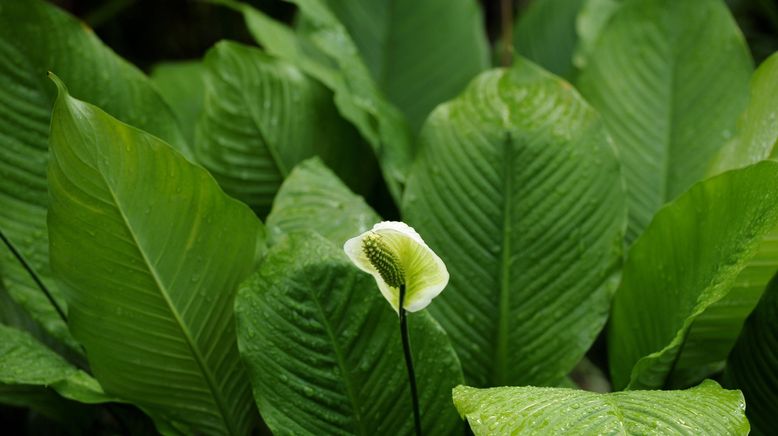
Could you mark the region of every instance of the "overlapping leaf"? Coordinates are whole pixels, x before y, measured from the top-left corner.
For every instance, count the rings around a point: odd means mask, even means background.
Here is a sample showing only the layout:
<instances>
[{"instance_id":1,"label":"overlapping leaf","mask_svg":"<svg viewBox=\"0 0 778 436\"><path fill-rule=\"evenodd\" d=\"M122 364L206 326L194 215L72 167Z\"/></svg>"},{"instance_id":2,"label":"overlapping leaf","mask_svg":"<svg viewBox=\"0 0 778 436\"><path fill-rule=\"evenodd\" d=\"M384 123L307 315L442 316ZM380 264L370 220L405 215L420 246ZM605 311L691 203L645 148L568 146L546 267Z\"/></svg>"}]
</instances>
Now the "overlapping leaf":
<instances>
[{"instance_id":1,"label":"overlapping leaf","mask_svg":"<svg viewBox=\"0 0 778 436\"><path fill-rule=\"evenodd\" d=\"M452 277L448 288L429 309L449 333L460 356L468 383L478 386L514 384L553 385L566 375L584 354L605 322L621 253L621 244L626 217L619 167L612 145L598 116L568 84L522 59L510 70L493 70L478 77L458 99L437 107L422 130L419 156L410 177L402 208L403 214L445 262Z\"/></svg>"},{"instance_id":2,"label":"overlapping leaf","mask_svg":"<svg viewBox=\"0 0 778 436\"><path fill-rule=\"evenodd\" d=\"M773 279L753 312L748 318L734 348L728 358L725 379L727 383L743 391L748 405L746 412L755 434L770 434L775 429L775 419L778 413L778 280Z\"/></svg>"},{"instance_id":3,"label":"overlapping leaf","mask_svg":"<svg viewBox=\"0 0 778 436\"><path fill-rule=\"evenodd\" d=\"M658 209L704 177L711 157L734 135L735 121L745 106L748 95L748 81L752 71L752 61L743 37L724 2L720 0L681 1L669 0L626 0L615 12L596 39L595 45L579 80L579 90L600 111L619 151L627 185L630 215L627 241L632 242L642 232Z\"/></svg>"},{"instance_id":4,"label":"overlapping leaf","mask_svg":"<svg viewBox=\"0 0 778 436\"><path fill-rule=\"evenodd\" d=\"M74 94L104 107L120 119L145 129L184 150L185 144L172 113L140 71L120 58L102 43L87 26L47 2L37 0L7 0L0 5L0 176L0 229L40 277L61 305L66 304L51 278L45 217L48 200L45 174L48 156L48 139L51 109L56 89L46 77L47 71L56 71L69 83ZM10 294L51 334L67 343L74 349L79 349L51 304L4 244L0 243L2 278Z\"/></svg>"},{"instance_id":5,"label":"overlapping leaf","mask_svg":"<svg viewBox=\"0 0 778 436\"><path fill-rule=\"evenodd\" d=\"M151 73L150 77L162 97L172 109L186 138L188 144L193 146L195 127L202 111L205 91L204 86L205 67L201 61L184 61L180 62L168 62L155 65Z\"/></svg>"},{"instance_id":6,"label":"overlapping leaf","mask_svg":"<svg viewBox=\"0 0 778 436\"><path fill-rule=\"evenodd\" d=\"M328 434L384 435L411 434L413 426L412 410L407 374L403 359L397 315L381 296L372 277L356 269L347 259L340 248L313 232L294 234L272 248L259 270L241 286L236 303L239 343L242 357L250 374L258 407L265 421L275 434L313 435ZM450 399L451 388L462 382L461 367L444 331L427 312L410 314L408 320L418 387L423 434L438 435L461 433L462 429Z\"/></svg>"},{"instance_id":7,"label":"overlapping leaf","mask_svg":"<svg viewBox=\"0 0 778 436\"><path fill-rule=\"evenodd\" d=\"M354 194L316 157L300 163L287 177L275 198L273 208L266 221L269 243L273 244L279 241L286 234L307 230L314 231L333 242L337 246L342 246L346 240L369 229L377 222L381 220L377 213L368 205L363 198Z\"/></svg>"},{"instance_id":8,"label":"overlapping leaf","mask_svg":"<svg viewBox=\"0 0 778 436\"><path fill-rule=\"evenodd\" d=\"M355 129L337 114L329 91L289 63L274 58L257 49L230 42L220 42L206 56L206 91L204 112L197 127L196 146L197 159L214 175L226 192L247 203L262 216L268 212L273 199L284 178L299 161L318 154L353 186L368 186L374 163L370 149L364 147Z\"/></svg>"},{"instance_id":9,"label":"overlapping leaf","mask_svg":"<svg viewBox=\"0 0 778 436\"><path fill-rule=\"evenodd\" d=\"M528 7L517 16L515 27L513 44L517 52L553 73L569 79L574 75L573 55L578 41L576 30L576 18L586 0L537 0L529 3Z\"/></svg>"},{"instance_id":10,"label":"overlapping leaf","mask_svg":"<svg viewBox=\"0 0 778 436\"><path fill-rule=\"evenodd\" d=\"M665 385L678 360L681 350L695 345L686 343L692 323L715 303L728 295L738 276L757 252L763 240L778 225L778 192L774 188L778 183L778 162L765 161L752 166L729 172L697 184L658 213L650 225L629 251L628 259L623 269L623 278L614 300L608 338L610 366L614 388L657 388Z\"/></svg>"},{"instance_id":11,"label":"overlapping leaf","mask_svg":"<svg viewBox=\"0 0 778 436\"><path fill-rule=\"evenodd\" d=\"M69 326L75 337L84 345L93 372L107 393L139 405L159 423L168 423L185 432L195 431L212 434L247 434L255 415L246 375L240 363L234 329L233 300L238 282L247 276L253 265L261 224L246 206L226 196L206 171L188 161L160 139L122 123L95 107L71 97L56 78L60 91L52 117L51 144L52 155L48 173L51 202L48 217L52 269L57 273L69 303Z\"/></svg>"},{"instance_id":12,"label":"overlapping leaf","mask_svg":"<svg viewBox=\"0 0 778 436\"><path fill-rule=\"evenodd\" d=\"M274 20L250 6L225 0L219 0L242 12L250 32L268 52L290 62L312 77L316 79L333 91L336 105L342 116L353 124L372 147L380 165L390 192L395 200L399 203L412 155L410 132L399 110L386 101L358 54L358 50L348 32L321 0L294 0L307 24L306 35L297 34L285 25Z\"/></svg>"},{"instance_id":13,"label":"overlapping leaf","mask_svg":"<svg viewBox=\"0 0 778 436\"><path fill-rule=\"evenodd\" d=\"M487 67L489 49L479 4L473 0L429 0L421 2L413 0L369 0L355 1L327 0L327 5L349 32L373 78L388 100L397 106L406 116L413 130L418 131L426 117L435 106L455 96L464 89L469 80Z\"/></svg>"},{"instance_id":14,"label":"overlapping leaf","mask_svg":"<svg viewBox=\"0 0 778 436\"><path fill-rule=\"evenodd\" d=\"M571 389L527 387L505 387L482 389L460 386L453 391L454 401L462 417L466 418L476 436L502 434L543 435L552 434L639 434L690 435L708 434L747 435L749 431L749 423L744 414L745 404L742 393L723 389L715 382L709 380L696 387L682 391L634 391L603 394Z\"/></svg>"}]
</instances>

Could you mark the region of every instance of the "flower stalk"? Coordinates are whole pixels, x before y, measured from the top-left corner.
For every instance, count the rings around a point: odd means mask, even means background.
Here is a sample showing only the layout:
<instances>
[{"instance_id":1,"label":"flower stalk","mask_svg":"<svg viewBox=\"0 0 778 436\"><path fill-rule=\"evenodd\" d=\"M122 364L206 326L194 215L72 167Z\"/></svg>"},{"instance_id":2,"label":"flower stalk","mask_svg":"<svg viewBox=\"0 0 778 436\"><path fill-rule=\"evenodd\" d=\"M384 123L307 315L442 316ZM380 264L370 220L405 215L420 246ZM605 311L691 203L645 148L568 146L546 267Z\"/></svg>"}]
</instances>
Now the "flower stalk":
<instances>
[{"instance_id":1,"label":"flower stalk","mask_svg":"<svg viewBox=\"0 0 778 436\"><path fill-rule=\"evenodd\" d=\"M407 325L407 313L405 309L402 309L403 302L405 295L405 285L401 284L399 292L400 315L400 331L405 361L407 369L411 395L414 418L414 426L416 435L421 436L422 433L420 415L420 411L416 381L410 344L410 340Z\"/></svg>"}]
</instances>

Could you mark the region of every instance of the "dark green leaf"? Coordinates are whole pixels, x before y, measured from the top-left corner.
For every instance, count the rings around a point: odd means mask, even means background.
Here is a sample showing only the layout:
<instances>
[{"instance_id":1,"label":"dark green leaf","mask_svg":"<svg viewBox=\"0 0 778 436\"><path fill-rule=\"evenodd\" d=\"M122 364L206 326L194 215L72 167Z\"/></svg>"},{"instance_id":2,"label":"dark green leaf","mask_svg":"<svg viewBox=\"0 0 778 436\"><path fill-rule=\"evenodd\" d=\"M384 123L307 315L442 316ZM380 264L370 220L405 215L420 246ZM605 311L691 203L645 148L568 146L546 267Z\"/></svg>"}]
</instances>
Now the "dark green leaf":
<instances>
[{"instance_id":1,"label":"dark green leaf","mask_svg":"<svg viewBox=\"0 0 778 436\"><path fill-rule=\"evenodd\" d=\"M241 286L236 303L239 343L242 357L249 371L257 404L266 423L277 434L311 435L332 434L382 435L411 434L413 426L411 400L400 341L398 316L380 294L372 277L358 270L348 261L340 248L312 232L295 234L273 247L258 272ZM451 435L462 428L450 399L451 388L462 382L462 374L458 359L444 331L427 312L409 314L409 328L418 385L423 430L426 435Z\"/></svg>"},{"instance_id":2,"label":"dark green leaf","mask_svg":"<svg viewBox=\"0 0 778 436\"><path fill-rule=\"evenodd\" d=\"M778 279L773 279L753 312L748 318L734 348L728 358L725 379L729 384L742 390L748 405L746 412L756 434L771 434L775 429L775 420L778 415Z\"/></svg>"},{"instance_id":3,"label":"dark green leaf","mask_svg":"<svg viewBox=\"0 0 778 436\"><path fill-rule=\"evenodd\" d=\"M257 49L230 42L220 42L206 56L206 91L204 113L197 127L196 150L197 159L214 175L226 192L247 203L263 217L269 211L272 201L283 180L298 162L317 154L327 162L353 186L365 186L374 170L374 160L369 149L361 147L361 140L355 129L337 114L329 91L289 63L272 57Z\"/></svg>"},{"instance_id":4,"label":"dark green leaf","mask_svg":"<svg viewBox=\"0 0 778 436\"><path fill-rule=\"evenodd\" d=\"M631 248L623 272L623 279L614 300L608 338L611 375L615 388L659 388L666 384L681 351L690 352L694 344L686 342L691 324L713 304L728 295L738 276L757 252L763 240L778 224L778 192L774 188L778 183L778 162L766 161L756 165L729 172L699 183L660 211L647 229Z\"/></svg>"},{"instance_id":5,"label":"dark green leaf","mask_svg":"<svg viewBox=\"0 0 778 436\"><path fill-rule=\"evenodd\" d=\"M358 49L343 26L321 0L294 0L308 26L306 35L297 34L285 25L274 20L250 6L225 0L220 0L243 13L247 25L251 33L268 52L290 62L333 91L335 104L343 117L351 122L372 147L381 167L386 183L395 201L399 203L412 155L410 132L400 111L385 100L367 68L358 55Z\"/></svg>"},{"instance_id":6,"label":"dark green leaf","mask_svg":"<svg viewBox=\"0 0 778 436\"><path fill-rule=\"evenodd\" d=\"M553 73L569 79L573 77L575 70L573 64L573 54L578 41L576 30L576 18L585 0L533 0L526 9L517 16L515 27L513 44L517 52Z\"/></svg>"},{"instance_id":7,"label":"dark green leaf","mask_svg":"<svg viewBox=\"0 0 778 436\"><path fill-rule=\"evenodd\" d=\"M445 262L452 277L448 288L429 309L452 337L469 383L478 386L514 384L554 385L577 364L605 323L621 259L621 248L626 216L618 162L600 118L568 84L522 59L511 70L495 70L480 75L459 98L436 108L421 131L419 156L411 174L403 205L403 214Z\"/></svg>"},{"instance_id":8,"label":"dark green leaf","mask_svg":"<svg viewBox=\"0 0 778 436\"><path fill-rule=\"evenodd\" d=\"M106 109L122 120L143 128L184 150L185 143L171 112L143 74L104 45L87 26L47 2L36 0L6 0L0 6L0 124L0 229L40 277L62 307L65 302L51 277L46 228L46 209L48 202L46 175L50 114L56 91L46 76L47 71L54 71L70 84L73 93ZM77 351L78 346L69 333L64 323L40 289L4 244L0 243L0 261L2 265L2 279L13 299L21 305L50 333Z\"/></svg>"},{"instance_id":9,"label":"dark green leaf","mask_svg":"<svg viewBox=\"0 0 778 436\"><path fill-rule=\"evenodd\" d=\"M261 224L246 206L226 196L206 171L190 162L158 138L120 122L94 106L70 97L62 84L54 78L61 90L52 115L51 158L48 174L51 202L48 217L52 269L57 273L69 303L69 324L74 336L84 345L94 374L107 393L139 405L158 421L171 421L177 426L188 425L188 430L212 434L247 434L255 419L250 390L238 355L232 307L236 285L251 272Z\"/></svg>"},{"instance_id":10,"label":"dark green leaf","mask_svg":"<svg viewBox=\"0 0 778 436\"><path fill-rule=\"evenodd\" d=\"M342 246L346 240L369 229L382 218L365 203L363 198L354 194L316 157L300 163L290 174L281 187L274 201L273 208L267 219L268 238L271 245L279 241L283 235L304 230L312 230L328 239L338 246Z\"/></svg>"},{"instance_id":11,"label":"dark green leaf","mask_svg":"<svg viewBox=\"0 0 778 436\"><path fill-rule=\"evenodd\" d=\"M661 206L679 195L704 176L711 158L733 136L736 119L745 106L748 94L748 81L752 71L752 61L743 37L723 0L678 1L674 0L627 0L615 12L601 32L579 80L580 91L601 113L619 151L627 186L630 215L627 241L632 242L644 229Z\"/></svg>"},{"instance_id":12,"label":"dark green leaf","mask_svg":"<svg viewBox=\"0 0 778 436\"><path fill-rule=\"evenodd\" d=\"M197 122L202 112L205 92L204 85L205 67L201 61L184 61L180 62L168 62L155 65L150 76L163 98L172 109L186 138L188 144L193 145L195 128Z\"/></svg>"},{"instance_id":13,"label":"dark green leaf","mask_svg":"<svg viewBox=\"0 0 778 436\"><path fill-rule=\"evenodd\" d=\"M426 117L437 105L452 98L464 89L470 79L487 67L489 49L479 4L473 0L426 0L421 2L414 0L327 0L327 4L348 31L377 85L390 101L403 111L414 131L418 131Z\"/></svg>"}]
</instances>

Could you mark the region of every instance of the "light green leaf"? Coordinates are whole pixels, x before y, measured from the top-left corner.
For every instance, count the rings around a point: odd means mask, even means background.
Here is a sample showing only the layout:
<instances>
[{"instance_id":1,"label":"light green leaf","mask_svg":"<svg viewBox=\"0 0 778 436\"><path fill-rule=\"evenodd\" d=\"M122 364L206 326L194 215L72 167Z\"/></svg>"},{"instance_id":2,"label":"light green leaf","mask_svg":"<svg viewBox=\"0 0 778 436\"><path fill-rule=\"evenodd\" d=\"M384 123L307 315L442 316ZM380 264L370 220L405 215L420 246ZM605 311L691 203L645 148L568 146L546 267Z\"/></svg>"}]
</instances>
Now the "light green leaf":
<instances>
[{"instance_id":1,"label":"light green leaf","mask_svg":"<svg viewBox=\"0 0 778 436\"><path fill-rule=\"evenodd\" d=\"M261 224L246 206L224 195L208 172L188 161L160 139L122 123L96 107L70 97L61 82L54 78L61 91L52 116L51 157L48 175L51 198L48 219L52 266L69 299L69 328L86 349L91 368L107 393L139 405L156 419L189 426L189 430L212 434L247 434L255 419L250 390L238 355L232 306L237 283L248 275L252 267Z\"/></svg>"},{"instance_id":2,"label":"light green leaf","mask_svg":"<svg viewBox=\"0 0 778 436\"><path fill-rule=\"evenodd\" d=\"M608 337L611 374L615 389L627 387L634 389L662 387L666 384L681 351L694 346L686 342L691 324L713 304L728 295L738 276L757 252L764 237L778 225L778 192L774 188L778 183L778 162L766 161L756 165L729 172L697 184L658 213L651 224L631 248L623 272L623 278L614 300Z\"/></svg>"},{"instance_id":3,"label":"light green leaf","mask_svg":"<svg viewBox=\"0 0 778 436\"><path fill-rule=\"evenodd\" d=\"M48 199L46 176L50 114L56 91L46 76L47 71L54 71L70 83L73 94L102 106L122 120L141 127L183 149L185 144L171 111L139 70L120 58L100 41L86 25L47 2L36 0L5 0L0 6L0 123L0 229L39 276L57 301L64 309L65 303L51 276L45 218ZM47 331L77 351L78 346L49 301L5 245L0 242L0 261L2 265L2 279L13 299L23 306Z\"/></svg>"},{"instance_id":4,"label":"light green leaf","mask_svg":"<svg viewBox=\"0 0 778 436\"><path fill-rule=\"evenodd\" d=\"M727 360L727 368L724 378L727 384L742 390L748 403L747 414L755 434L769 434L775 430L775 419L778 413L778 279L774 278L770 284L753 312L748 318L738 339Z\"/></svg>"},{"instance_id":5,"label":"light green leaf","mask_svg":"<svg viewBox=\"0 0 778 436\"><path fill-rule=\"evenodd\" d=\"M247 5L226 0L217 0L238 10L243 14L249 30L257 41L271 54L290 62L333 91L335 104L343 117L351 122L372 147L380 165L389 190L398 204L412 158L411 135L401 112L386 101L358 54L358 49L343 26L321 0L293 0L307 25L307 33L302 35Z\"/></svg>"},{"instance_id":6,"label":"light green leaf","mask_svg":"<svg viewBox=\"0 0 778 436\"><path fill-rule=\"evenodd\" d=\"M673 386L682 386L692 384L723 368L725 359L733 346L747 316L755 307L767 284L778 269L778 229L773 229L770 234L764 237L757 252L740 274L728 295L711 306L694 321L681 354L678 359L670 381ZM778 54L763 63L752 78L749 105L738 121L738 130L735 137L722 149L712 163L709 175L714 175L730 169L742 167L774 156L774 147L778 138L778 123L775 116L778 111Z\"/></svg>"},{"instance_id":7,"label":"light green leaf","mask_svg":"<svg viewBox=\"0 0 778 436\"><path fill-rule=\"evenodd\" d=\"M502 387L486 389L459 386L453 390L454 402L462 417L466 418L476 436L502 434L542 435L553 434L605 434L720 435L748 435L749 425L744 413L745 402L740 391L722 389L716 382L708 380L698 386L684 391L644 391L618 392L605 394L558 388L518 387Z\"/></svg>"},{"instance_id":8,"label":"light green leaf","mask_svg":"<svg viewBox=\"0 0 778 436\"><path fill-rule=\"evenodd\" d=\"M601 32L578 84L582 94L600 111L619 151L628 192L630 219L626 240L631 243L644 229L661 206L676 197L705 176L710 159L733 135L736 119L745 106L748 94L747 86L752 70L752 61L743 37L724 2L720 0L681 1L669 0L627 0L612 16Z\"/></svg>"},{"instance_id":9,"label":"light green leaf","mask_svg":"<svg viewBox=\"0 0 778 436\"><path fill-rule=\"evenodd\" d=\"M317 158L312 158L301 163L295 167L284 182L274 200L273 208L266 221L269 243L274 245L286 234L307 230L314 231L333 242L337 246L342 246L346 240L371 228L373 224L381 220L380 216L359 196L354 194Z\"/></svg>"},{"instance_id":10,"label":"light green leaf","mask_svg":"<svg viewBox=\"0 0 778 436\"><path fill-rule=\"evenodd\" d=\"M163 99L172 109L186 138L187 144L194 145L194 129L202 111L205 92L204 85L205 68L202 61L191 61L167 62L155 65L151 72L150 77Z\"/></svg>"},{"instance_id":11,"label":"light green leaf","mask_svg":"<svg viewBox=\"0 0 778 436\"><path fill-rule=\"evenodd\" d=\"M353 186L367 186L375 164L370 150L364 147L356 130L337 114L329 91L289 63L272 57L257 49L230 42L220 42L206 56L206 91L204 113L197 127L196 146L197 159L213 174L227 193L247 203L263 217L269 211L272 201L283 180L297 163L317 153Z\"/></svg>"},{"instance_id":12,"label":"light green leaf","mask_svg":"<svg viewBox=\"0 0 778 436\"><path fill-rule=\"evenodd\" d=\"M576 18L576 34L578 39L573 56L573 63L576 68L580 70L586 66L588 59L594 51L597 40L602 32L602 30L619 7L623 4L623 0L583 0L583 3Z\"/></svg>"},{"instance_id":13,"label":"light green leaf","mask_svg":"<svg viewBox=\"0 0 778 436\"><path fill-rule=\"evenodd\" d=\"M708 175L714 175L730 169L742 167L769 158L778 158L778 52L763 62L751 78L750 87L750 99L747 107L738 121L736 137L720 150L712 162Z\"/></svg>"},{"instance_id":14,"label":"light green leaf","mask_svg":"<svg viewBox=\"0 0 778 436\"><path fill-rule=\"evenodd\" d=\"M413 130L418 131L426 117L437 105L454 97L463 90L472 77L487 68L489 49L479 4L474 0L428 0L421 2L414 0L327 0L326 4L347 30L376 83L387 98L405 114Z\"/></svg>"},{"instance_id":15,"label":"light green leaf","mask_svg":"<svg viewBox=\"0 0 778 436\"><path fill-rule=\"evenodd\" d=\"M28 333L0 324L0 384L51 387L64 397L77 401L87 403L100 403L113 400L105 395L97 381L86 373L78 369L39 342Z\"/></svg>"},{"instance_id":16,"label":"light green leaf","mask_svg":"<svg viewBox=\"0 0 778 436\"><path fill-rule=\"evenodd\" d=\"M460 97L435 109L421 133L419 157L410 176L402 210L406 221L414 227L447 265L451 279L448 287L429 309L449 333L461 358L468 383L478 386L514 384L552 385L558 383L579 361L604 325L621 260L621 248L626 215L618 161L599 117L568 84L522 59L511 70L494 70L478 76Z\"/></svg>"},{"instance_id":17,"label":"light green leaf","mask_svg":"<svg viewBox=\"0 0 778 436\"><path fill-rule=\"evenodd\" d=\"M514 39L513 43L517 52L553 73L569 79L574 76L573 55L578 39L576 31L576 18L585 0L533 0L526 9L520 12L515 23Z\"/></svg>"},{"instance_id":18,"label":"light green leaf","mask_svg":"<svg viewBox=\"0 0 778 436\"><path fill-rule=\"evenodd\" d=\"M410 391L401 348L398 317L381 296L372 277L358 270L348 261L340 248L312 232L292 234L283 242L273 247L259 270L241 286L236 302L236 313L241 354L250 374L257 404L266 423L275 434L314 435L327 434L388 435L411 434L413 425ZM463 431L450 399L451 388L462 382L461 367L444 331L427 312L409 314L409 330L418 387L423 430L425 434L446 435Z\"/></svg>"}]
</instances>

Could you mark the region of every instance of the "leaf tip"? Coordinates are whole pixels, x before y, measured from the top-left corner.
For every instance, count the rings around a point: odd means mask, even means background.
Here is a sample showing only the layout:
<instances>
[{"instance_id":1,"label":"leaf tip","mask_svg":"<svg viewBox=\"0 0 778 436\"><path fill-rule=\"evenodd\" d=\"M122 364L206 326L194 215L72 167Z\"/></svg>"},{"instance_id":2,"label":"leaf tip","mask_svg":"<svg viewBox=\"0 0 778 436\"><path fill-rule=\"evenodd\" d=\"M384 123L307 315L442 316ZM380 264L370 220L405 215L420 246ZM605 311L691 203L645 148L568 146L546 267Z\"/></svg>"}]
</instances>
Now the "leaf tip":
<instances>
[{"instance_id":1,"label":"leaf tip","mask_svg":"<svg viewBox=\"0 0 778 436\"><path fill-rule=\"evenodd\" d=\"M47 75L50 80L55 84L58 90L58 94L60 95L64 94L65 95L69 94L66 86L62 80L55 74L51 71L48 71Z\"/></svg>"}]
</instances>

